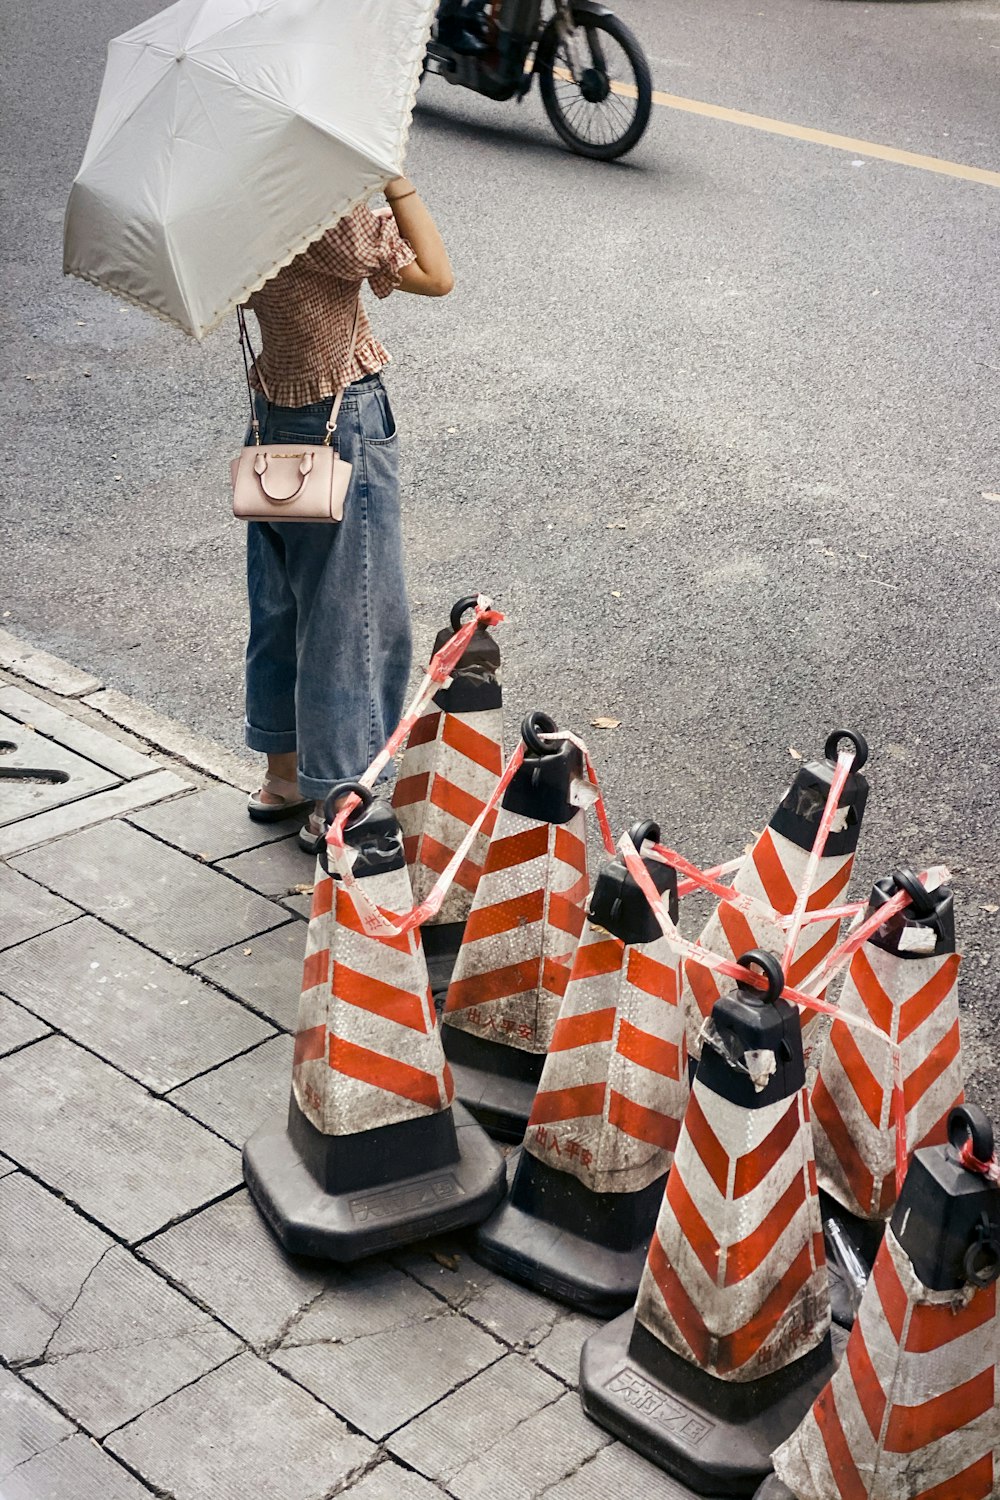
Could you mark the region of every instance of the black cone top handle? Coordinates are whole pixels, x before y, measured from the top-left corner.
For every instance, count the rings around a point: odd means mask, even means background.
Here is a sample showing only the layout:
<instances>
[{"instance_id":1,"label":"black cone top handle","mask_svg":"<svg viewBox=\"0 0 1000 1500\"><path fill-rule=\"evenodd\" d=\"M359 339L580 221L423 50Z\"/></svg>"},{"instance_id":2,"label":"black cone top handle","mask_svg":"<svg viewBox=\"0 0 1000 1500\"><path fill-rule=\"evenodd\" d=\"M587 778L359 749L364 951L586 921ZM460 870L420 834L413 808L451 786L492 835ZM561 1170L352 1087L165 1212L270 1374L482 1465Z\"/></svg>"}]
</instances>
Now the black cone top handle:
<instances>
[{"instance_id":1,"label":"black cone top handle","mask_svg":"<svg viewBox=\"0 0 1000 1500\"><path fill-rule=\"evenodd\" d=\"M451 609L449 618L452 631L457 632L461 625L463 615L469 610L474 608L478 601L479 595L470 595L457 600ZM484 624L481 628L485 628Z\"/></svg>"},{"instance_id":2,"label":"black cone top handle","mask_svg":"<svg viewBox=\"0 0 1000 1500\"><path fill-rule=\"evenodd\" d=\"M932 893L928 891L914 871L909 866L901 866L892 872L892 879L898 889L905 891L911 898L912 909L920 919L933 915L937 909Z\"/></svg>"},{"instance_id":3,"label":"black cone top handle","mask_svg":"<svg viewBox=\"0 0 1000 1500\"><path fill-rule=\"evenodd\" d=\"M372 804L373 798L372 791L359 782L347 780L336 783L325 798L324 813L327 825L332 824L336 815L336 804L339 799L350 793L356 794L361 800L362 808L353 810L348 822L360 811L364 811Z\"/></svg>"},{"instance_id":4,"label":"black cone top handle","mask_svg":"<svg viewBox=\"0 0 1000 1500\"><path fill-rule=\"evenodd\" d=\"M851 741L855 748L855 759L852 768L852 774L860 771L867 761L869 753L869 749L866 739L860 733L845 729L836 729L828 736L824 748L824 757L832 763L836 762L839 750L840 742L845 739Z\"/></svg>"},{"instance_id":5,"label":"black cone top handle","mask_svg":"<svg viewBox=\"0 0 1000 1500\"><path fill-rule=\"evenodd\" d=\"M642 844L648 840L658 844L661 838L661 832L660 825L652 819L636 821L629 830L629 837L637 852L641 852Z\"/></svg>"},{"instance_id":6,"label":"black cone top handle","mask_svg":"<svg viewBox=\"0 0 1000 1500\"><path fill-rule=\"evenodd\" d=\"M537 710L528 713L522 722L521 736L527 749L536 756L553 754L553 746L540 739L540 734L558 733L558 725L550 716Z\"/></svg>"},{"instance_id":7,"label":"black cone top handle","mask_svg":"<svg viewBox=\"0 0 1000 1500\"><path fill-rule=\"evenodd\" d=\"M767 994L745 985L740 986L748 996L772 1003L779 999L785 984L785 978L780 962L773 954L761 949L754 949L743 954L737 961L740 966L748 968L760 968L768 982Z\"/></svg>"},{"instance_id":8,"label":"black cone top handle","mask_svg":"<svg viewBox=\"0 0 1000 1500\"><path fill-rule=\"evenodd\" d=\"M990 1162L994 1153L994 1134L992 1125L988 1117L980 1107L973 1104L963 1104L952 1109L949 1114L947 1128L949 1144L958 1152L969 1143L974 1157L980 1162Z\"/></svg>"}]
</instances>

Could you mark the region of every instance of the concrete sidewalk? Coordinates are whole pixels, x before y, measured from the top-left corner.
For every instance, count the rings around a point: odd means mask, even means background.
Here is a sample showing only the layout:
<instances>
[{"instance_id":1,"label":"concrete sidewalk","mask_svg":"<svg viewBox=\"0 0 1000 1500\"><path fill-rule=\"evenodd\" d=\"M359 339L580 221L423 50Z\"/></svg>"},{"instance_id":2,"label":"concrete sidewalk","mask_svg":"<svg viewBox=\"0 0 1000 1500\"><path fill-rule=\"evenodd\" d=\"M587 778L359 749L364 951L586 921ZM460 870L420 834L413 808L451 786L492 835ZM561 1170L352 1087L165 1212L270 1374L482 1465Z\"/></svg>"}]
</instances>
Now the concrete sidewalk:
<instances>
[{"instance_id":1,"label":"concrete sidewalk","mask_svg":"<svg viewBox=\"0 0 1000 1500\"><path fill-rule=\"evenodd\" d=\"M186 1500L317 1500L347 1492L358 1500L538 1500L600 1500L618 1490L671 1500L682 1491L584 1417L574 1388L580 1344L594 1324L477 1267L460 1241L420 1246L343 1272L289 1259L268 1233L242 1185L239 1148L259 1122L286 1104L313 864L297 847L294 825L256 826L245 815L246 766L51 658L10 650L0 680L0 767L30 767L37 777L0 781L0 1495L3 1500L134 1500L151 1495Z\"/></svg>"}]
</instances>

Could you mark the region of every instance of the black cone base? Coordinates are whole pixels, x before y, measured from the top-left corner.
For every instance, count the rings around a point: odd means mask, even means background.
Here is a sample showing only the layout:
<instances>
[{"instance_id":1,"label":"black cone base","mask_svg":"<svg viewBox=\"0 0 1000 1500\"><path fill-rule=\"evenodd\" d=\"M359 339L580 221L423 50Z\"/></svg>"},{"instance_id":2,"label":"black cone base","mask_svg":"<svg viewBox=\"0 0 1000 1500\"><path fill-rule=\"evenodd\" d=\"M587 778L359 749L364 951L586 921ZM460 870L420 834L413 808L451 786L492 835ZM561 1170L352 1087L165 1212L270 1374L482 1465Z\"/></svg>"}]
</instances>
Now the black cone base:
<instances>
[{"instance_id":1,"label":"black cone base","mask_svg":"<svg viewBox=\"0 0 1000 1500\"><path fill-rule=\"evenodd\" d=\"M742 1384L715 1379L672 1353L635 1321L634 1311L627 1312L587 1339L581 1354L580 1387L584 1412L627 1444L701 1495L751 1497L771 1471L770 1454L795 1430L833 1373L847 1336L838 1328L818 1348L775 1375Z\"/></svg>"},{"instance_id":2,"label":"black cone base","mask_svg":"<svg viewBox=\"0 0 1000 1500\"><path fill-rule=\"evenodd\" d=\"M522 1151L509 1198L476 1231L472 1248L476 1259L507 1276L598 1317L610 1318L634 1303L665 1184L665 1175L637 1193L592 1193L573 1174L558 1170Z\"/></svg>"},{"instance_id":3,"label":"black cone base","mask_svg":"<svg viewBox=\"0 0 1000 1500\"><path fill-rule=\"evenodd\" d=\"M537 1054L484 1040L454 1026L443 1024L441 1030L443 1046L453 1073L457 1097L491 1135L503 1141L520 1142L524 1136L545 1059L545 1053Z\"/></svg>"},{"instance_id":4,"label":"black cone base","mask_svg":"<svg viewBox=\"0 0 1000 1500\"><path fill-rule=\"evenodd\" d=\"M506 1190L505 1165L501 1155L460 1104L430 1116L345 1136L323 1136L302 1114L292 1096L287 1127L280 1119L259 1129L243 1149L244 1178L257 1206L289 1253L346 1262L477 1222L489 1213Z\"/></svg>"},{"instance_id":5,"label":"black cone base","mask_svg":"<svg viewBox=\"0 0 1000 1500\"><path fill-rule=\"evenodd\" d=\"M438 1011L443 1005L465 929L465 922L430 923L421 927L422 944L427 965L430 987Z\"/></svg>"}]
</instances>

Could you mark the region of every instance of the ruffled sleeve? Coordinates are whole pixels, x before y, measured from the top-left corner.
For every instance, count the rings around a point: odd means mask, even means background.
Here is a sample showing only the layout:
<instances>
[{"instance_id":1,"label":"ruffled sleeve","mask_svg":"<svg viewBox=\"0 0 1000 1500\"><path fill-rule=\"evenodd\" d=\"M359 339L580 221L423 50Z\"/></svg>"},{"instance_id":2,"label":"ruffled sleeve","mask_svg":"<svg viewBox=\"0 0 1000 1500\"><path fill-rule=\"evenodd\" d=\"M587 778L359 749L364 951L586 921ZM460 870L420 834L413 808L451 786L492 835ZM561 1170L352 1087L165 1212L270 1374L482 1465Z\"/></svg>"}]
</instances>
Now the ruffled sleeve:
<instances>
[{"instance_id":1,"label":"ruffled sleeve","mask_svg":"<svg viewBox=\"0 0 1000 1500\"><path fill-rule=\"evenodd\" d=\"M401 236L390 209L374 211L366 204L362 204L321 237L306 253L318 269L346 281L367 281L377 298L385 298L399 286L401 270L416 259L413 249Z\"/></svg>"}]
</instances>

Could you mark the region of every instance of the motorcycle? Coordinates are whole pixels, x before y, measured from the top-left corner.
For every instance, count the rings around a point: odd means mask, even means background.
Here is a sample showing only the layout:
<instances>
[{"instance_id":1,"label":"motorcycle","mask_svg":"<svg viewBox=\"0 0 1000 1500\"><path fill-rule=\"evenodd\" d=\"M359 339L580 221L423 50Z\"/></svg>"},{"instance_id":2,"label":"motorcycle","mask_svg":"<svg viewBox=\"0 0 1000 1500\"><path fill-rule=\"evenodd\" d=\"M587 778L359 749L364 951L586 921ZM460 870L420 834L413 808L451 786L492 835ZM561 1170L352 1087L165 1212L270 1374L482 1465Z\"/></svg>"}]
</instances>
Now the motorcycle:
<instances>
[{"instance_id":1,"label":"motorcycle","mask_svg":"<svg viewBox=\"0 0 1000 1500\"><path fill-rule=\"evenodd\" d=\"M652 85L645 55L631 30L598 0L553 0L553 14L543 14L544 0L446 0L440 5L425 59L425 71L494 100L524 99L537 75L545 112L558 135L576 153L599 160L614 160L632 149L643 135L650 118Z\"/></svg>"}]
</instances>

